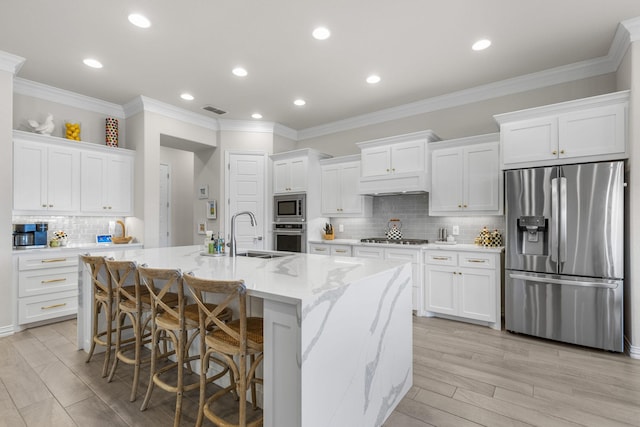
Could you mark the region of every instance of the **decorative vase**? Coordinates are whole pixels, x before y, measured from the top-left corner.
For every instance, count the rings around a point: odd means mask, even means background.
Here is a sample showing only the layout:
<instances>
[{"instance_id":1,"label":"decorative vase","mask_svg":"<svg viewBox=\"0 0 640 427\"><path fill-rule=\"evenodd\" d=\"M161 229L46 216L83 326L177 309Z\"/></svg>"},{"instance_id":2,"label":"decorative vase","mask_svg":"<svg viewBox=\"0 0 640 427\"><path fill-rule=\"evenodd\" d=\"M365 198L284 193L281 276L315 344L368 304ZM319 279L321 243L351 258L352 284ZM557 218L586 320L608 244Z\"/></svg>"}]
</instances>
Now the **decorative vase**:
<instances>
[{"instance_id":1,"label":"decorative vase","mask_svg":"<svg viewBox=\"0 0 640 427\"><path fill-rule=\"evenodd\" d=\"M118 121L116 118L106 117L105 133L105 137L106 145L113 147L118 147Z\"/></svg>"}]
</instances>

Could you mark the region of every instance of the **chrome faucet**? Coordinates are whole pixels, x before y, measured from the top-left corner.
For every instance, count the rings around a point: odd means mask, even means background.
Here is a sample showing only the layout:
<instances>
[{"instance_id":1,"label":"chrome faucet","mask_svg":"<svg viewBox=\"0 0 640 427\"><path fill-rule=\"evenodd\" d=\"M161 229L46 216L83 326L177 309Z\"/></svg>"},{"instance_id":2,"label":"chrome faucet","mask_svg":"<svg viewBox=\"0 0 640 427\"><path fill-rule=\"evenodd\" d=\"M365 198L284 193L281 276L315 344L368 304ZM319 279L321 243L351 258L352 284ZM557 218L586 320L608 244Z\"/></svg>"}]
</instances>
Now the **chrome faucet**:
<instances>
[{"instance_id":1,"label":"chrome faucet","mask_svg":"<svg viewBox=\"0 0 640 427\"><path fill-rule=\"evenodd\" d=\"M236 239L235 226L236 218L240 215L247 215L250 217L251 225L255 227L257 225L257 221L254 214L250 211L243 211L237 213L232 216L231 221L231 232L229 246L230 249L229 254L232 258L236 256Z\"/></svg>"}]
</instances>

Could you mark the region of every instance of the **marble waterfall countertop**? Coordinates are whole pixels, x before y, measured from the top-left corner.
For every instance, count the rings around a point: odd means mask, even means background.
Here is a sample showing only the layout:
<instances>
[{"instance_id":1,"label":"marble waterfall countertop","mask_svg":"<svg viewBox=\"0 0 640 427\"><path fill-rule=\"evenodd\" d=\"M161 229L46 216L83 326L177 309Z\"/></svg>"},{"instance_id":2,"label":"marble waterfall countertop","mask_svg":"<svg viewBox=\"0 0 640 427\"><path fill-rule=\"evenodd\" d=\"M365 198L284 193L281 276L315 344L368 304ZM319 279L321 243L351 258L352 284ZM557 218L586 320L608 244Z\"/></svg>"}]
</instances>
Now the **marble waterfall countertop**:
<instances>
[{"instance_id":1,"label":"marble waterfall countertop","mask_svg":"<svg viewBox=\"0 0 640 427\"><path fill-rule=\"evenodd\" d=\"M411 265L407 261L333 257L309 254L298 254L270 259L243 257L213 257L200 255L201 246L116 250L98 254L145 263L152 268L179 268L186 272L191 271L198 277L222 279L241 279L245 281L249 295L263 298L264 338L264 381L263 392L264 426L274 427L381 426L412 385L412 294ZM84 270L81 282L78 321L78 341L87 351L91 336L91 289L88 274Z\"/></svg>"}]
</instances>

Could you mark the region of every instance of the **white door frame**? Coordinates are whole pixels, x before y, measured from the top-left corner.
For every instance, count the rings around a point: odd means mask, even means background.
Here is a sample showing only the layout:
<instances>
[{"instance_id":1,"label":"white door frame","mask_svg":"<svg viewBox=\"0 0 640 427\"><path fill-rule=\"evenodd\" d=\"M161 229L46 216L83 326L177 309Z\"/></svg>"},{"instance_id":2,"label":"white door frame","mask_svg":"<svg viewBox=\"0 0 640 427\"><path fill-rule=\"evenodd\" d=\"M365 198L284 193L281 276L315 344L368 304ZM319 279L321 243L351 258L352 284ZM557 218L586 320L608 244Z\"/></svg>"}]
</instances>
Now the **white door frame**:
<instances>
[{"instance_id":1,"label":"white door frame","mask_svg":"<svg viewBox=\"0 0 640 427\"><path fill-rule=\"evenodd\" d=\"M262 156L264 160L263 182L264 182L264 202L265 216L262 218L263 230L264 249L268 249L272 247L272 236L270 223L272 222L271 214L272 210L272 195L269 190L271 183L269 171L271 170L268 153L263 151L253 151L225 150L224 155L224 180L225 184L224 203L224 235L228 236L230 232L230 224L231 216L229 211L230 201L230 155L241 155ZM258 222L261 219L257 218Z\"/></svg>"}]
</instances>

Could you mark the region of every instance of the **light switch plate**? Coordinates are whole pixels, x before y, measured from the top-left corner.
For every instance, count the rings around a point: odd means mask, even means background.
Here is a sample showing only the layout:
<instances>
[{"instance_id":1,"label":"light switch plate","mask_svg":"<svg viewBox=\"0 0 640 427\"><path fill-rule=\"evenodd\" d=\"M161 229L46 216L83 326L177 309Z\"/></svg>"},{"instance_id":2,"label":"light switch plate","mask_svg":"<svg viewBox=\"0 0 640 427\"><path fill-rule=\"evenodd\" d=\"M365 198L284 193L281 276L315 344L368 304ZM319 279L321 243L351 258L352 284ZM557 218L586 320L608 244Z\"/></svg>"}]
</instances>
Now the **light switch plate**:
<instances>
[{"instance_id":1,"label":"light switch plate","mask_svg":"<svg viewBox=\"0 0 640 427\"><path fill-rule=\"evenodd\" d=\"M459 227L458 225L454 225L453 227L452 225L452 235L456 236L459 235Z\"/></svg>"}]
</instances>

